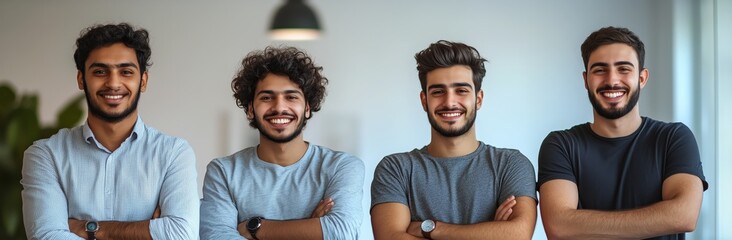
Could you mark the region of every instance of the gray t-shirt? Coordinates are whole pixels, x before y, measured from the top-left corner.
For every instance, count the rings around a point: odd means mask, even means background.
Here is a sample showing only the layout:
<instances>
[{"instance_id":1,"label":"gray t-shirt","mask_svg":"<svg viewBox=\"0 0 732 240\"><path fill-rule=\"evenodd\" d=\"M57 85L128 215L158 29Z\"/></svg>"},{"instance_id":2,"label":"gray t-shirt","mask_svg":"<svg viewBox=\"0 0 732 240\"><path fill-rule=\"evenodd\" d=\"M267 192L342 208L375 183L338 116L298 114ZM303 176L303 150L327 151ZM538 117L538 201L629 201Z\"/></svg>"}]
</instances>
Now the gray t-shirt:
<instances>
[{"instance_id":1,"label":"gray t-shirt","mask_svg":"<svg viewBox=\"0 0 732 240\"><path fill-rule=\"evenodd\" d=\"M380 203L395 202L409 206L413 221L432 219L453 224L471 224L494 220L496 208L510 196L526 196L536 199L534 168L529 160L517 150L498 148L480 142L478 148L473 152L465 156L449 158L439 158L429 155L425 147L408 152L393 154L385 157L376 168L371 188L372 207Z\"/></svg>"},{"instance_id":2,"label":"gray t-shirt","mask_svg":"<svg viewBox=\"0 0 732 240\"><path fill-rule=\"evenodd\" d=\"M229 156L215 159L208 164L203 187L203 197L201 205L200 239L242 239L237 230L237 224L255 216L260 216L272 220L289 220L309 218L321 199L332 198L335 203L330 212L320 219L324 239L356 239L362 219L362 198L364 175L364 164L360 159L347 153L332 150L325 147L309 144L307 151L301 159L295 163L285 167L260 160L255 147L251 147Z\"/></svg>"}]
</instances>

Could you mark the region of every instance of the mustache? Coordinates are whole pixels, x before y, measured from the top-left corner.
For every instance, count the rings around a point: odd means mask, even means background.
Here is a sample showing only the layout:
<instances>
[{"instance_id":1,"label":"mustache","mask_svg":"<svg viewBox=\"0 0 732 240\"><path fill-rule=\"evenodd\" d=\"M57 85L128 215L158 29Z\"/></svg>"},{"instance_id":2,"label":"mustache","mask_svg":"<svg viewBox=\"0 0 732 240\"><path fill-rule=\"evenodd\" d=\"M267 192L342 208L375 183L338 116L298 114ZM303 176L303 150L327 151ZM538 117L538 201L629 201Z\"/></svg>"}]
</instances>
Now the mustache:
<instances>
[{"instance_id":1,"label":"mustache","mask_svg":"<svg viewBox=\"0 0 732 240\"><path fill-rule=\"evenodd\" d=\"M455 107L450 108L452 107L442 107L437 109L436 108L435 112L448 111L467 111L463 108Z\"/></svg>"},{"instance_id":2,"label":"mustache","mask_svg":"<svg viewBox=\"0 0 732 240\"><path fill-rule=\"evenodd\" d=\"M263 118L267 118L277 116L288 116L294 118L296 118L296 115L292 113L286 112L282 111L284 112L271 111L273 112L269 112L264 115Z\"/></svg>"},{"instance_id":3,"label":"mustache","mask_svg":"<svg viewBox=\"0 0 732 240\"><path fill-rule=\"evenodd\" d=\"M596 89L596 92L606 91L619 90L629 91L629 88L622 86L617 86L605 85Z\"/></svg>"}]
</instances>

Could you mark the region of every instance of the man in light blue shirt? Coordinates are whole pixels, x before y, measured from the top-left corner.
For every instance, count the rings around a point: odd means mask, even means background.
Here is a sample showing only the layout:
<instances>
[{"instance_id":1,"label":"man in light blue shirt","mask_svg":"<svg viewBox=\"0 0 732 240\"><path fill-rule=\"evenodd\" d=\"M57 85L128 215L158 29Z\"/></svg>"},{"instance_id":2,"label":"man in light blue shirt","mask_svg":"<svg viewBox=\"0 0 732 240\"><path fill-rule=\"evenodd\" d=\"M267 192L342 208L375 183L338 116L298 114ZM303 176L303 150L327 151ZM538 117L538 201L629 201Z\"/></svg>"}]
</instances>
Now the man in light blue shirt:
<instances>
[{"instance_id":1,"label":"man in light blue shirt","mask_svg":"<svg viewBox=\"0 0 732 240\"><path fill-rule=\"evenodd\" d=\"M336 151L304 141L302 131L313 112L319 111L324 97L327 79L320 74L322 68L314 65L310 57L296 48L268 48L263 51L252 52L244 59L242 69L231 83L237 105L244 109L251 126L259 130L260 141L259 145L245 149L229 156L216 159L209 163L204 181L201 209L201 239L356 239L362 219L362 191L364 176L364 165L361 160L349 154Z\"/></svg>"},{"instance_id":2,"label":"man in light blue shirt","mask_svg":"<svg viewBox=\"0 0 732 240\"><path fill-rule=\"evenodd\" d=\"M77 78L78 87L85 92L89 113L85 124L71 129L63 129L50 138L37 141L25 151L22 174L23 218L28 239L195 239L198 234L199 212L194 153L188 143L182 139L166 135L153 128L146 126L138 115L137 104L141 94L147 87L150 52L148 32L123 23L116 25L99 25L88 28L77 41L77 49L74 55L78 71Z\"/></svg>"}]
</instances>

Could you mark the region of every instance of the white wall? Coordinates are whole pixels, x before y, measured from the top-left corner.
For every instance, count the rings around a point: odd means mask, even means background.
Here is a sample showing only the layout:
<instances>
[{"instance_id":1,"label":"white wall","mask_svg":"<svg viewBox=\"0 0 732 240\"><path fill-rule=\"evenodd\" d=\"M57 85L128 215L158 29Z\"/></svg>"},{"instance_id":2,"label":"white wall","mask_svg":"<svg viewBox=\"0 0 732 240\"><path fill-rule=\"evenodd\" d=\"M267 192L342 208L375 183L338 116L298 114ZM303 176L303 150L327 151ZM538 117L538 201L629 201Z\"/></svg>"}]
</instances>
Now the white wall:
<instances>
[{"instance_id":1,"label":"white wall","mask_svg":"<svg viewBox=\"0 0 732 240\"><path fill-rule=\"evenodd\" d=\"M321 112L315 114L305 131L306 140L352 153L363 159L367 168L364 209L368 210L370 199L369 189L374 167L383 156L423 146L429 142L429 125L418 101L419 86L413 56L430 43L442 39L465 42L475 47L489 60L483 86L486 95L484 108L479 111L477 125L479 139L492 145L520 149L535 165L539 145L549 131L568 128L575 124L591 121L591 111L582 82L581 73L583 69L579 46L589 33L601 27L610 25L627 27L636 32L648 45L646 63L651 70L651 79L641 99L641 107L645 115L668 121L674 120L672 87L662 81L673 75L669 53L672 49L672 22L666 16L673 8L664 1L568 1L488 1L484 0L444 1L437 0L407 1L374 0L366 1L310 0L325 28L325 35L319 41L287 43L307 50L324 69L324 73L330 80L326 101ZM79 91L75 83L76 72L73 61L74 41L82 29L93 24L126 21L150 30L153 53L148 90L142 97L140 111L145 122L170 134L185 138L192 144L198 157L199 189L207 163L213 158L230 154L246 146L256 144L256 132L251 130L231 96L230 82L246 52L279 43L267 39L266 31L271 15L280 1L222 0L205 3L201 1L95 1L91 0L47 1L2 0L0 4L0 79L8 80L23 91L40 92L43 121L50 122L61 104ZM371 239L370 221L366 212L361 234L363 239ZM540 221L534 238L545 239Z\"/></svg>"}]
</instances>

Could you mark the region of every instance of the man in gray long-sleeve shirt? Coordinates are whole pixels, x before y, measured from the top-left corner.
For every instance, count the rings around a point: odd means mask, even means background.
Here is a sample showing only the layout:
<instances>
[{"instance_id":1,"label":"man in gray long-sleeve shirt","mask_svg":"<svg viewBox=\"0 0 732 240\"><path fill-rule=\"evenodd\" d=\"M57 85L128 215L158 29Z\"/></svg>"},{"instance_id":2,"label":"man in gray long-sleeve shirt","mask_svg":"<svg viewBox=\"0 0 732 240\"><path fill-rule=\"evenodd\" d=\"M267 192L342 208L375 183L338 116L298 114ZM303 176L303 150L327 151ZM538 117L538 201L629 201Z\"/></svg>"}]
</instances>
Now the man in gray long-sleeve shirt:
<instances>
[{"instance_id":1,"label":"man in gray long-sleeve shirt","mask_svg":"<svg viewBox=\"0 0 732 240\"><path fill-rule=\"evenodd\" d=\"M362 218L361 202L365 166L361 160L349 154L336 151L304 141L302 130L313 113L319 110L325 94L325 86L328 80L320 74L322 68L314 65L305 53L295 48L268 48L250 53L243 61L241 70L231 83L238 106L244 109L251 126L259 130L259 145L245 149L226 157L215 159L208 165L203 188L203 197L201 209L201 239L356 239Z\"/></svg>"}]
</instances>

